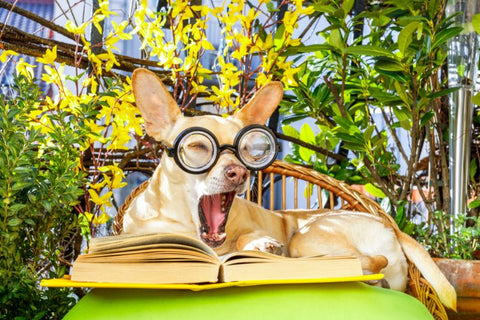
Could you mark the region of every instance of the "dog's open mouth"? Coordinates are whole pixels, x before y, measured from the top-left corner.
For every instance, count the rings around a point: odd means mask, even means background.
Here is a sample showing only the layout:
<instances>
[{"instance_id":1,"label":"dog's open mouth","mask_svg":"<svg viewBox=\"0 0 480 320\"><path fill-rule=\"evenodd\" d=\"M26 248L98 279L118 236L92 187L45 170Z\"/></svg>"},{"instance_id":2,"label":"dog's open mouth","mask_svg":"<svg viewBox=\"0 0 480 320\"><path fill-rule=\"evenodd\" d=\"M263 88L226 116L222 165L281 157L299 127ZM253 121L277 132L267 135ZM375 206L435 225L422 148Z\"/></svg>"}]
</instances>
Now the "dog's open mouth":
<instances>
[{"instance_id":1,"label":"dog's open mouth","mask_svg":"<svg viewBox=\"0 0 480 320\"><path fill-rule=\"evenodd\" d=\"M223 244L226 238L225 227L227 220L229 211L236 193L233 190L232 192L210 195L205 195L201 197L199 204L199 213L201 225L201 237L204 242L211 247L214 248L218 247Z\"/></svg>"}]
</instances>

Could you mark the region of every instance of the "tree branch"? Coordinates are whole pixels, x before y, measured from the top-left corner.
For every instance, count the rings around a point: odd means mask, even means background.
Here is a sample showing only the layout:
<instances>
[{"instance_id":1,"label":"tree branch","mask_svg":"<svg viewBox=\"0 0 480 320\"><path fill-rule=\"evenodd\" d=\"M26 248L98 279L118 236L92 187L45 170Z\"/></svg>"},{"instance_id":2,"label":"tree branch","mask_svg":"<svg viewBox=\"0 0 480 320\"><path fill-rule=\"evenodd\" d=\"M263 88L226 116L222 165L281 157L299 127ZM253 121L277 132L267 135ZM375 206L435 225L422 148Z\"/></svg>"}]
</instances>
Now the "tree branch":
<instances>
[{"instance_id":1,"label":"tree branch","mask_svg":"<svg viewBox=\"0 0 480 320\"><path fill-rule=\"evenodd\" d=\"M307 143L299 139L289 136L283 134L275 131L275 135L280 139L294 143L311 150L325 155L339 161L343 161L348 160L348 158L339 154L334 153L326 149Z\"/></svg>"},{"instance_id":2,"label":"tree branch","mask_svg":"<svg viewBox=\"0 0 480 320\"><path fill-rule=\"evenodd\" d=\"M75 35L64 28L46 19L31 12L20 7L15 6L7 1L0 0L0 7L11 11L23 16L44 26L70 39L75 41ZM0 34L0 41L2 38L3 34Z\"/></svg>"}]
</instances>

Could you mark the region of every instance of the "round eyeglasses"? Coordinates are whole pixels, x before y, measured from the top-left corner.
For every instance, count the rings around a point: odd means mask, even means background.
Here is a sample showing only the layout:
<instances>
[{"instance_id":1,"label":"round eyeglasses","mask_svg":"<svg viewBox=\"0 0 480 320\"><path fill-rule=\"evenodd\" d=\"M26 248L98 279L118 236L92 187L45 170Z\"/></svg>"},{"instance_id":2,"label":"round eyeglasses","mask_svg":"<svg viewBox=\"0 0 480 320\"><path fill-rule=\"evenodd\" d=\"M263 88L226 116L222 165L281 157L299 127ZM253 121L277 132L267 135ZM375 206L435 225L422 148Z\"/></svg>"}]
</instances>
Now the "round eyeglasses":
<instances>
[{"instance_id":1,"label":"round eyeglasses","mask_svg":"<svg viewBox=\"0 0 480 320\"><path fill-rule=\"evenodd\" d=\"M250 170L262 170L269 166L275 159L278 153L278 143L275 135L270 129L265 126L259 125L250 125L240 130L236 136L233 145L228 144L220 145L214 134L210 131L201 127L192 127L185 130L180 133L175 140L173 147L166 149L168 156L173 157L178 166L188 173L197 174L204 173L214 166L223 150L231 150L241 162Z\"/></svg>"}]
</instances>

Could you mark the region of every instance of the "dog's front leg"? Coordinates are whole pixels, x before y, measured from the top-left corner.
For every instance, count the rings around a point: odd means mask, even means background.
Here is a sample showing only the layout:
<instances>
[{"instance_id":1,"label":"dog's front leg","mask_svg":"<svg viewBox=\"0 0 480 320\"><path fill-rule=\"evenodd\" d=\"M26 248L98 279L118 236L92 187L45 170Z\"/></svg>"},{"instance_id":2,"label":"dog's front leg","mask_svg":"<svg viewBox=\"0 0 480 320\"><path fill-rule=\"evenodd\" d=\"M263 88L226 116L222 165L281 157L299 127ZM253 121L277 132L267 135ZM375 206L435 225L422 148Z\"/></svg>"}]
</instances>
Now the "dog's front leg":
<instances>
[{"instance_id":1,"label":"dog's front leg","mask_svg":"<svg viewBox=\"0 0 480 320\"><path fill-rule=\"evenodd\" d=\"M277 240L271 237L267 236L260 232L256 231L250 233L239 236L236 243L237 249L238 251L247 250L253 250L267 252L278 255L282 255L284 252L284 244Z\"/></svg>"}]
</instances>

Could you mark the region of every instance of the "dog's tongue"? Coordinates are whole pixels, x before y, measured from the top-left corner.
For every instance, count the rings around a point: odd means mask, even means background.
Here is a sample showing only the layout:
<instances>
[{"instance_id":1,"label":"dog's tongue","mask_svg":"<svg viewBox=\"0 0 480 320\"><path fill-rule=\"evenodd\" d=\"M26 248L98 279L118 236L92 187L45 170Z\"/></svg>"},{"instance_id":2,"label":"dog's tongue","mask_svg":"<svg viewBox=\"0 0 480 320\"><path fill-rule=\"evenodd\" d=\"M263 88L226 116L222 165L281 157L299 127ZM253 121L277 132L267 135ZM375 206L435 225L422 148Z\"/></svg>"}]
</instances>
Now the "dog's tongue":
<instances>
[{"instance_id":1,"label":"dog's tongue","mask_svg":"<svg viewBox=\"0 0 480 320\"><path fill-rule=\"evenodd\" d=\"M223 199L223 205L222 202L222 194L214 194L216 195L203 196L200 203L205 217L210 228L209 233L212 234L217 234L220 232L219 228L225 220L225 209L224 207L222 211L222 206L225 206L225 199Z\"/></svg>"}]
</instances>

